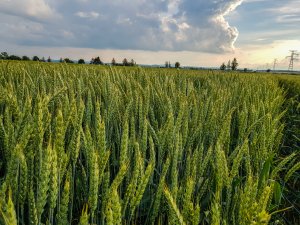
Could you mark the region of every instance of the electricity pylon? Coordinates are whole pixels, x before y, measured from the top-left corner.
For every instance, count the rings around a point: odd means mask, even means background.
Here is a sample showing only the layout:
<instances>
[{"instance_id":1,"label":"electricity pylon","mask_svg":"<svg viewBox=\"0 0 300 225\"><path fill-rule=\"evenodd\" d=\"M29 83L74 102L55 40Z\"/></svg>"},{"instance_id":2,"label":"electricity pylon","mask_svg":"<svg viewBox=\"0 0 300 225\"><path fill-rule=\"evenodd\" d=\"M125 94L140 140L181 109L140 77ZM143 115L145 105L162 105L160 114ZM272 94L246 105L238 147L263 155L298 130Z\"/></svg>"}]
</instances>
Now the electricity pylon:
<instances>
[{"instance_id":1,"label":"electricity pylon","mask_svg":"<svg viewBox=\"0 0 300 225\"><path fill-rule=\"evenodd\" d=\"M298 59L299 53L297 53L297 50L290 50L291 54L291 55L286 57L286 58L290 58L290 61L288 69L289 71L293 71L294 60L295 61L299 60Z\"/></svg>"}]
</instances>

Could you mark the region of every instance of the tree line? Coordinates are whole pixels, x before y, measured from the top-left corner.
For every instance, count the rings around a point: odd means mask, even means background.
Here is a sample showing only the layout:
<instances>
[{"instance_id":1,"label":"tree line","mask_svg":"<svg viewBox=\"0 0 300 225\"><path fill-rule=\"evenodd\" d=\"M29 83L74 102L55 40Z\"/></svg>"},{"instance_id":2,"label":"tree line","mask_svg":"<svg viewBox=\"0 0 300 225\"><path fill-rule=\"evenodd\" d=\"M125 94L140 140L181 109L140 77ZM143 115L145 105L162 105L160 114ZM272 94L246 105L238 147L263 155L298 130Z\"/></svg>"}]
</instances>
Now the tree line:
<instances>
[{"instance_id":1,"label":"tree line","mask_svg":"<svg viewBox=\"0 0 300 225\"><path fill-rule=\"evenodd\" d=\"M16 55L10 55L6 52L1 52L0 55L0 60L14 60L33 61L48 62L52 62L52 60L49 56L46 60L44 56L40 58L38 56L34 56L31 58L25 55L21 57ZM129 60L125 58L119 63L113 58L110 63L104 63L99 56L92 58L88 64L101 65L124 66L134 66L137 64L136 63L133 59ZM220 70L237 70L238 64L236 57L231 61L230 59L227 64L227 65L223 62L221 66L220 65ZM69 58L60 58L59 61L61 63L68 63L87 64L84 59L81 58L77 61L72 60ZM166 61L165 63L165 67L167 68L171 68L172 67L170 61ZM176 68L180 68L180 64L179 62L175 62L174 67Z\"/></svg>"},{"instance_id":2,"label":"tree line","mask_svg":"<svg viewBox=\"0 0 300 225\"><path fill-rule=\"evenodd\" d=\"M221 66L220 65L220 70L237 70L238 64L237 59L235 58L231 61L229 60L226 66L224 62L223 62Z\"/></svg>"},{"instance_id":3,"label":"tree line","mask_svg":"<svg viewBox=\"0 0 300 225\"><path fill-rule=\"evenodd\" d=\"M1 52L0 55L0 60L13 60L32 61L49 62L53 62L53 61L50 57L50 55L46 60L45 57L39 58L38 56L34 56L31 58L25 55L21 57L16 55L10 55L6 52ZM124 58L121 63L119 63L113 58L110 64L110 65L117 66L134 66L137 64L136 63L133 59L129 60L126 59L128 58ZM85 60L81 58L77 62L68 58L60 58L59 61L61 63L70 63L70 64L74 63L81 64L86 64ZM109 62L108 64L103 62L99 56L92 58L89 63L89 64L100 65L109 65Z\"/></svg>"},{"instance_id":4,"label":"tree line","mask_svg":"<svg viewBox=\"0 0 300 225\"><path fill-rule=\"evenodd\" d=\"M168 68L172 68L170 61L166 61L165 63L165 67ZM180 63L179 62L175 62L174 67L176 68L180 68Z\"/></svg>"},{"instance_id":5,"label":"tree line","mask_svg":"<svg viewBox=\"0 0 300 225\"><path fill-rule=\"evenodd\" d=\"M38 56L34 56L31 58L25 55L21 57L16 55L10 55L6 52L1 52L0 55L0 60L16 60L31 61L29 60L36 61L40 61L44 62L48 61L48 62L50 61L51 63L51 59L50 56L47 60L43 57L40 59Z\"/></svg>"}]
</instances>

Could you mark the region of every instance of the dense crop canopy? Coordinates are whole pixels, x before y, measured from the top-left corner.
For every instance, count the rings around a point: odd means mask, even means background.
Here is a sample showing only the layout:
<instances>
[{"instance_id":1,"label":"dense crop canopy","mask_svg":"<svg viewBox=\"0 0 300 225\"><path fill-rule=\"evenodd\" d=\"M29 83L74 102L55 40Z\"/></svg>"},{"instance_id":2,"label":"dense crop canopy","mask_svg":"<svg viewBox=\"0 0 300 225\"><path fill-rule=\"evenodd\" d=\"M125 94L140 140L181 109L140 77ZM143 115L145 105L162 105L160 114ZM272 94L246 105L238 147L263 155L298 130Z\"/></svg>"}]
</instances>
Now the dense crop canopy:
<instances>
[{"instance_id":1,"label":"dense crop canopy","mask_svg":"<svg viewBox=\"0 0 300 225\"><path fill-rule=\"evenodd\" d=\"M264 76L232 74L213 72L195 72L180 70L112 68L106 67L33 63L15 63L0 62L0 224L46 224L223 224L268 224L275 204L280 202L280 186L276 181L279 174L297 155L276 161L284 130L283 115L284 94L276 80Z\"/></svg>"}]
</instances>

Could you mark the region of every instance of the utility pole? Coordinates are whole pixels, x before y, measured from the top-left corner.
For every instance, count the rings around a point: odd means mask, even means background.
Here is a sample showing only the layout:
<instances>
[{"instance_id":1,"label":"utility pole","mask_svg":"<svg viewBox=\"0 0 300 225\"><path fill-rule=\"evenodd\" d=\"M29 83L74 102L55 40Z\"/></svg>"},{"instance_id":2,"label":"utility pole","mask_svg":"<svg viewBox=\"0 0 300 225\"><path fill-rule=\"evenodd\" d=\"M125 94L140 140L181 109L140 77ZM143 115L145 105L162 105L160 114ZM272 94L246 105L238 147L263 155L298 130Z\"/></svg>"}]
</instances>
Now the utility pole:
<instances>
[{"instance_id":1,"label":"utility pole","mask_svg":"<svg viewBox=\"0 0 300 225\"><path fill-rule=\"evenodd\" d=\"M289 71L293 71L294 60L295 61L299 60L298 59L299 53L297 53L297 50L290 50L291 54L291 55L286 57L286 58L290 58L290 61L288 69Z\"/></svg>"},{"instance_id":2,"label":"utility pole","mask_svg":"<svg viewBox=\"0 0 300 225\"><path fill-rule=\"evenodd\" d=\"M277 59L274 59L273 66L273 71L275 71L275 68L277 63Z\"/></svg>"}]
</instances>

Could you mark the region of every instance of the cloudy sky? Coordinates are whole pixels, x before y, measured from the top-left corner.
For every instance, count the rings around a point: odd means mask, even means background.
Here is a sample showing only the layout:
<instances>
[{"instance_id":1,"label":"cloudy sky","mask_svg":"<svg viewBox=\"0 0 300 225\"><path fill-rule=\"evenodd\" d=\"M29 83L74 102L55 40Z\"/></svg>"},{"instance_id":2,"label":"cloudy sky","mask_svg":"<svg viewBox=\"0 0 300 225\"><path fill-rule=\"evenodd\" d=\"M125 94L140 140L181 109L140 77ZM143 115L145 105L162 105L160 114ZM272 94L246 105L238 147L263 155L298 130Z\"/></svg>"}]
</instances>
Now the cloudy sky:
<instances>
[{"instance_id":1,"label":"cloudy sky","mask_svg":"<svg viewBox=\"0 0 300 225\"><path fill-rule=\"evenodd\" d=\"M262 69L273 66L273 60L277 58L277 68L288 68L288 59L284 58L289 54L289 50L300 50L300 0L157 0L0 0L0 51L6 51L11 54L26 55L32 56L36 55L54 58L67 57L74 59L83 58L87 60L98 55L106 62L110 62L113 56L120 63L124 57L129 59L134 58L139 64L162 64L166 61L178 61L187 66L218 66L236 56L241 67L256 68ZM300 62L295 62L295 68L300 70Z\"/></svg>"}]
</instances>

